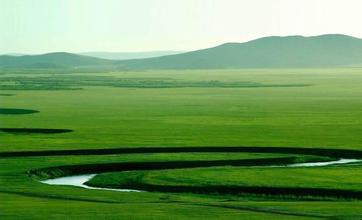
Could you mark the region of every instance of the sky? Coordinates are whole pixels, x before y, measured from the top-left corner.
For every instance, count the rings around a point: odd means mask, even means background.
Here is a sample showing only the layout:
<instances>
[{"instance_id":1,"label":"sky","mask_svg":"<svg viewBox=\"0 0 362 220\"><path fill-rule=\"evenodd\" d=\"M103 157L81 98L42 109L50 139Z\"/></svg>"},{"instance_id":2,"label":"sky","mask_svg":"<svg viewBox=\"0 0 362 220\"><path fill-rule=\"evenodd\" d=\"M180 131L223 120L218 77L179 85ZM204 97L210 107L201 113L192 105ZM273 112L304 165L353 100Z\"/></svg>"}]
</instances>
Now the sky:
<instances>
[{"instance_id":1,"label":"sky","mask_svg":"<svg viewBox=\"0 0 362 220\"><path fill-rule=\"evenodd\" d=\"M310 36L335 33L344 34L362 38L362 0L356 0L0 0L0 54L9 53L19 53L36 54L60 51L73 52L103 51L120 52L157 51L164 50L187 51L211 47L228 42L243 42L266 36L276 36L299 35Z\"/></svg>"}]
</instances>

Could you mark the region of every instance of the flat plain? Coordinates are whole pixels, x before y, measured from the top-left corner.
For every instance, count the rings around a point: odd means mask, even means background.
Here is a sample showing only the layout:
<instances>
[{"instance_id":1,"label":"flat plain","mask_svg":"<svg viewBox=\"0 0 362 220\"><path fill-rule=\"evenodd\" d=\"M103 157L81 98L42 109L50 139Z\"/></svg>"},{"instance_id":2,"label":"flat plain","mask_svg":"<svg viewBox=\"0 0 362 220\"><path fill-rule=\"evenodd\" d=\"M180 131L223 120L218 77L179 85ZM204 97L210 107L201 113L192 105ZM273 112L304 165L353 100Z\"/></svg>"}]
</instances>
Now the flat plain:
<instances>
[{"instance_id":1,"label":"flat plain","mask_svg":"<svg viewBox=\"0 0 362 220\"><path fill-rule=\"evenodd\" d=\"M361 148L362 136L362 68L334 68L330 69L274 69L159 71L83 73L40 71L4 70L0 72L0 200L0 218L7 219L199 219L362 219L360 163L325 167L253 167L251 161L256 165L287 161L302 162L320 160L332 160L345 157L358 159L362 158ZM143 192L117 192L84 189L70 186L58 186L42 184L38 180L72 174L95 172L94 167L110 167L88 183L98 186L126 187L140 189L148 189ZM122 172L122 166L134 167L139 166L144 169ZM147 166L159 166L157 170L148 170ZM246 152L231 150L245 147ZM287 194L279 191L287 188Z\"/></svg>"}]
</instances>

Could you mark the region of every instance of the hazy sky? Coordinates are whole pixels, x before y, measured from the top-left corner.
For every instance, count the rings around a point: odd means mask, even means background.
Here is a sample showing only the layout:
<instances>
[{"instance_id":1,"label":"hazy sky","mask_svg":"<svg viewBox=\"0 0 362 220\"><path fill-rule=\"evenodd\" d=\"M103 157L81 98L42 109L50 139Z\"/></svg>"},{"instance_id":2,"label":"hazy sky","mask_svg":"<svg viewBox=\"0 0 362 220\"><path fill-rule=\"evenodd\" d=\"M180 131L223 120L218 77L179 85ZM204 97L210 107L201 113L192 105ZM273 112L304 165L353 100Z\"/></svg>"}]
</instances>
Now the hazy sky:
<instances>
[{"instance_id":1,"label":"hazy sky","mask_svg":"<svg viewBox=\"0 0 362 220\"><path fill-rule=\"evenodd\" d=\"M56 51L82 52L87 51L143 51L166 50L190 50L209 47L228 42L241 42L269 35L316 35L330 33L341 33L362 38L362 0L357 0L0 0L0 53L40 53Z\"/></svg>"}]
</instances>

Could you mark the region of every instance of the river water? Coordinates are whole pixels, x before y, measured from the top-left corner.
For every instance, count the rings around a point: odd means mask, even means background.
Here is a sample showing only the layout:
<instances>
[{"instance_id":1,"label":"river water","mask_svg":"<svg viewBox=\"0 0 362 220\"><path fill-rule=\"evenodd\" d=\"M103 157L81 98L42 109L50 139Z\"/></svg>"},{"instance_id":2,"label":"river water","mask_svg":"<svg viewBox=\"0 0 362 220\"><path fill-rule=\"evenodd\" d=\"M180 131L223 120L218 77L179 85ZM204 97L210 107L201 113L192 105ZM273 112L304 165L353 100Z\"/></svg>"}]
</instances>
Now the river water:
<instances>
[{"instance_id":1,"label":"river water","mask_svg":"<svg viewBox=\"0 0 362 220\"><path fill-rule=\"evenodd\" d=\"M114 191L127 192L141 192L140 190L124 189L103 188L97 187L91 187L84 184L86 182L93 178L97 174L86 174L84 175L79 175L63 177L45 180L40 182L47 184L54 185L64 185L75 186L89 189L106 190Z\"/></svg>"},{"instance_id":2,"label":"river water","mask_svg":"<svg viewBox=\"0 0 362 220\"><path fill-rule=\"evenodd\" d=\"M54 185L66 185L80 187L88 189L105 190L113 191L126 192L143 192L139 190L127 189L117 189L111 188L91 187L84 184L92 178L97 175L95 174L86 174L84 175L79 175L63 177L45 180L40 182L47 184ZM267 167L317 167L342 164L346 164L358 162L361 162L362 160L354 159L340 159L335 161L321 162L296 163L282 166L264 166Z\"/></svg>"}]
</instances>

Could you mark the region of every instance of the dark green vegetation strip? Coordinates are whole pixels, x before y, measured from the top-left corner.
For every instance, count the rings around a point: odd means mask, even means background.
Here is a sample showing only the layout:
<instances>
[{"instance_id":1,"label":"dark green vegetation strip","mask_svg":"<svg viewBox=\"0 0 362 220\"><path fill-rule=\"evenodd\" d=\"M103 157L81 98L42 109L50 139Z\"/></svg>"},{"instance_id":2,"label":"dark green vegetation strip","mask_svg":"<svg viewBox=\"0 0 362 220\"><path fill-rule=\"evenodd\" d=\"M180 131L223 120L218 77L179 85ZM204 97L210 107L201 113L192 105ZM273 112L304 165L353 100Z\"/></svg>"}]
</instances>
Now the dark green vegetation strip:
<instances>
[{"instance_id":1,"label":"dark green vegetation strip","mask_svg":"<svg viewBox=\"0 0 362 220\"><path fill-rule=\"evenodd\" d=\"M178 161L156 162L134 162L114 163L92 164L73 165L53 167L43 169L31 170L27 173L30 175L34 175L43 178L51 178L71 175L75 175L93 173L99 173L120 171L143 170L175 169L180 168L212 167L215 166L253 166L260 165L258 166L269 165L283 165L292 163L296 161L298 157L281 157L279 158L251 159L231 160L214 160L192 161Z\"/></svg>"},{"instance_id":2,"label":"dark green vegetation strip","mask_svg":"<svg viewBox=\"0 0 362 220\"><path fill-rule=\"evenodd\" d=\"M0 128L0 132L3 132L15 134L52 134L63 133L72 132L72 130L68 129L54 129L36 128Z\"/></svg>"},{"instance_id":3,"label":"dark green vegetation strip","mask_svg":"<svg viewBox=\"0 0 362 220\"><path fill-rule=\"evenodd\" d=\"M14 96L16 94L0 94L0 96Z\"/></svg>"},{"instance_id":4,"label":"dark green vegetation strip","mask_svg":"<svg viewBox=\"0 0 362 220\"><path fill-rule=\"evenodd\" d=\"M36 110L24 109L8 108L7 108L0 108L0 114L13 115L28 114L37 113L40 112Z\"/></svg>"},{"instance_id":5,"label":"dark green vegetation strip","mask_svg":"<svg viewBox=\"0 0 362 220\"><path fill-rule=\"evenodd\" d=\"M44 156L56 156L79 155L97 155L120 154L145 153L204 153L208 152L212 153L223 152L235 153L239 152L260 153L270 153L293 154L311 155L320 156L324 156L338 158L362 158L362 151L357 150L337 149L315 148L282 147L252 147L248 146L242 147L206 147L150 147L128 148L97 149L62 150L33 151L24 151L4 152L0 152L0 157L21 157Z\"/></svg>"},{"instance_id":6,"label":"dark green vegetation strip","mask_svg":"<svg viewBox=\"0 0 362 220\"><path fill-rule=\"evenodd\" d=\"M309 84L281 84L277 83L269 84L247 81L241 81L231 82L216 80L208 80L196 81L167 78L158 77L120 78L109 76L94 76L90 75L86 76L68 75L53 75L51 76L30 76L2 77L1 76L0 89L5 90L71 90L80 89L85 86L108 86L113 87L136 88L207 88L211 87L220 88L251 88L274 87L299 87L312 86Z\"/></svg>"},{"instance_id":7,"label":"dark green vegetation strip","mask_svg":"<svg viewBox=\"0 0 362 220\"><path fill-rule=\"evenodd\" d=\"M162 185L151 184L134 181L124 185L120 185L116 188L130 188L138 190L142 190L152 192L159 192L182 193L214 194L242 195L241 194L267 195L276 196L282 196L280 195L289 196L300 197L300 198L309 196L322 198L325 197L337 198L350 199L362 199L362 192L354 190L327 189L321 188L310 188L300 187L296 188L292 187L273 187L251 186L243 186L221 185L196 186ZM97 184L93 184L91 181L86 183L86 185L97 187L101 186Z\"/></svg>"}]
</instances>

